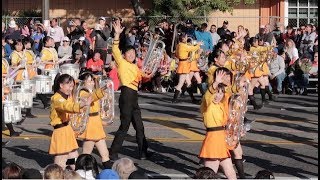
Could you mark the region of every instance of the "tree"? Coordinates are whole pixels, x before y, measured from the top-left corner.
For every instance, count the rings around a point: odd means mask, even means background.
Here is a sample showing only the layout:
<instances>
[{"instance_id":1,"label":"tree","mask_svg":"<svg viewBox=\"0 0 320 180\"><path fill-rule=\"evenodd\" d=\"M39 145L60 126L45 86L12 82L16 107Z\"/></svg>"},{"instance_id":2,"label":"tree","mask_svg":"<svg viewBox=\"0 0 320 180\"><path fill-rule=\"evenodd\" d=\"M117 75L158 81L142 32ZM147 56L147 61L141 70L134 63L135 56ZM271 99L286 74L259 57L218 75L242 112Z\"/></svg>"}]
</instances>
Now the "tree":
<instances>
[{"instance_id":1,"label":"tree","mask_svg":"<svg viewBox=\"0 0 320 180\"><path fill-rule=\"evenodd\" d=\"M227 12L232 12L234 6L239 5L241 1L242 0L153 0L153 8L148 13L148 15L153 15L157 16L161 15L172 16L187 17L198 16L202 16L206 15L206 13L211 11L214 10L219 10L224 12L229 11ZM251 4L255 3L256 0L244 0L245 5L246 4Z\"/></svg>"}]
</instances>

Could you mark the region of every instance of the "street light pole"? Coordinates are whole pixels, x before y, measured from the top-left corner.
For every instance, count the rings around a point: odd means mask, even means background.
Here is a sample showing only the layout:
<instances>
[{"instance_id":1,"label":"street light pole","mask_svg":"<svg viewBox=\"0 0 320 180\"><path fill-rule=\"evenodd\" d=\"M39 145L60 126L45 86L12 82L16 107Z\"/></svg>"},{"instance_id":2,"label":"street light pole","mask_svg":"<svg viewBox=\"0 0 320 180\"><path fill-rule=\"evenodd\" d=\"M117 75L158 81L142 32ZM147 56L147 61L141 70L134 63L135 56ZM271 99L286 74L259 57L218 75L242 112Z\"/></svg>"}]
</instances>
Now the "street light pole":
<instances>
[{"instance_id":1,"label":"street light pole","mask_svg":"<svg viewBox=\"0 0 320 180\"><path fill-rule=\"evenodd\" d=\"M49 20L49 0L42 0L42 16L43 22L45 20Z\"/></svg>"}]
</instances>

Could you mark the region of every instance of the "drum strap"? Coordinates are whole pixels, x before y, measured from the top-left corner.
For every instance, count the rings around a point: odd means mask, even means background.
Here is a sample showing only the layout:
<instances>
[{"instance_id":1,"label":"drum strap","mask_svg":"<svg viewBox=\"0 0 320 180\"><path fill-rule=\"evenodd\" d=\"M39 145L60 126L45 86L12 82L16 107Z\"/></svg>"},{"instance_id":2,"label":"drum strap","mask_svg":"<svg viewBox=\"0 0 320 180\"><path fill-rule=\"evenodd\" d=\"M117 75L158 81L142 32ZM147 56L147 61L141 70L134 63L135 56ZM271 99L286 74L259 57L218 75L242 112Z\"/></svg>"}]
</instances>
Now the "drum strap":
<instances>
[{"instance_id":1,"label":"drum strap","mask_svg":"<svg viewBox=\"0 0 320 180\"><path fill-rule=\"evenodd\" d=\"M91 117L100 115L99 114L99 112L95 112L93 113L89 113L90 118Z\"/></svg>"},{"instance_id":2,"label":"drum strap","mask_svg":"<svg viewBox=\"0 0 320 180\"><path fill-rule=\"evenodd\" d=\"M216 127L210 127L206 129L208 131L206 132L217 131L225 130L225 126L218 126Z\"/></svg>"},{"instance_id":3,"label":"drum strap","mask_svg":"<svg viewBox=\"0 0 320 180\"><path fill-rule=\"evenodd\" d=\"M68 125L68 122L63 122L65 123L55 125L54 128L54 129L58 129L64 127Z\"/></svg>"}]
</instances>

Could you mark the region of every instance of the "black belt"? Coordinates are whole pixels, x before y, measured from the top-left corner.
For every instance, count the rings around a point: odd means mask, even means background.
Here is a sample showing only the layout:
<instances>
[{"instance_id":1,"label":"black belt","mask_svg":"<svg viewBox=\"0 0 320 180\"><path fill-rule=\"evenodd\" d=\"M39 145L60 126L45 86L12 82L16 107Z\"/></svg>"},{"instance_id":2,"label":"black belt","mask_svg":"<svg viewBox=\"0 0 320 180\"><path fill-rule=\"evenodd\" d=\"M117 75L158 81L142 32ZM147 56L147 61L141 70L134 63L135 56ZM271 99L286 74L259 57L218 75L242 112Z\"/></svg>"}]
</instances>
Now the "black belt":
<instances>
[{"instance_id":1,"label":"black belt","mask_svg":"<svg viewBox=\"0 0 320 180\"><path fill-rule=\"evenodd\" d=\"M216 131L225 130L225 126L219 126L215 127L210 127L206 129L208 131L206 132Z\"/></svg>"},{"instance_id":2,"label":"black belt","mask_svg":"<svg viewBox=\"0 0 320 180\"><path fill-rule=\"evenodd\" d=\"M93 113L89 113L89 115L90 117L94 116L98 116L99 114L99 112L95 112Z\"/></svg>"},{"instance_id":3,"label":"black belt","mask_svg":"<svg viewBox=\"0 0 320 180\"><path fill-rule=\"evenodd\" d=\"M61 128L67 126L68 124L68 122L63 122L65 123L55 125L54 128L55 129Z\"/></svg>"},{"instance_id":4,"label":"black belt","mask_svg":"<svg viewBox=\"0 0 320 180\"><path fill-rule=\"evenodd\" d=\"M179 59L179 61L187 61L189 59Z\"/></svg>"}]
</instances>

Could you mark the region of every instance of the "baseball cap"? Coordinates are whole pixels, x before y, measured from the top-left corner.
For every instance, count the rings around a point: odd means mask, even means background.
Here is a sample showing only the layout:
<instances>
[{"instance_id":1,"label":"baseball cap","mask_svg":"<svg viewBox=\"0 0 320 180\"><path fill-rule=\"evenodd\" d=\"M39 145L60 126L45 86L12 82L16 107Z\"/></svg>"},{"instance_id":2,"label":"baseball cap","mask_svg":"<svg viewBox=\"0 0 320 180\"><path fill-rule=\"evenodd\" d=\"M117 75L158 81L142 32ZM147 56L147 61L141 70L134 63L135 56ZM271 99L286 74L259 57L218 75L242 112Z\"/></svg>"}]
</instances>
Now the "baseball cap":
<instances>
[{"instance_id":1,"label":"baseball cap","mask_svg":"<svg viewBox=\"0 0 320 180\"><path fill-rule=\"evenodd\" d=\"M222 23L224 24L228 24L228 21L226 20Z\"/></svg>"},{"instance_id":2,"label":"baseball cap","mask_svg":"<svg viewBox=\"0 0 320 180\"><path fill-rule=\"evenodd\" d=\"M105 169L99 173L96 178L99 179L120 179L120 178L116 171L115 171L111 169Z\"/></svg>"},{"instance_id":3,"label":"baseball cap","mask_svg":"<svg viewBox=\"0 0 320 180\"><path fill-rule=\"evenodd\" d=\"M187 21L186 19L186 24L193 24L192 21L193 20L188 19Z\"/></svg>"},{"instance_id":4,"label":"baseball cap","mask_svg":"<svg viewBox=\"0 0 320 180\"><path fill-rule=\"evenodd\" d=\"M66 35L63 39L63 41L68 41L69 43L70 40Z\"/></svg>"},{"instance_id":5,"label":"baseball cap","mask_svg":"<svg viewBox=\"0 0 320 180\"><path fill-rule=\"evenodd\" d=\"M273 51L276 53L278 53L278 48L274 47L276 48L273 48Z\"/></svg>"},{"instance_id":6,"label":"baseball cap","mask_svg":"<svg viewBox=\"0 0 320 180\"><path fill-rule=\"evenodd\" d=\"M84 41L85 40L85 36L84 38L83 36L79 38L79 41Z\"/></svg>"},{"instance_id":7,"label":"baseball cap","mask_svg":"<svg viewBox=\"0 0 320 180\"><path fill-rule=\"evenodd\" d=\"M106 21L105 17L101 17L103 16L99 17L99 20L103 20Z\"/></svg>"},{"instance_id":8,"label":"baseball cap","mask_svg":"<svg viewBox=\"0 0 320 180\"><path fill-rule=\"evenodd\" d=\"M78 50L75 51L75 54L78 55L82 55L82 51L78 49Z\"/></svg>"}]
</instances>

